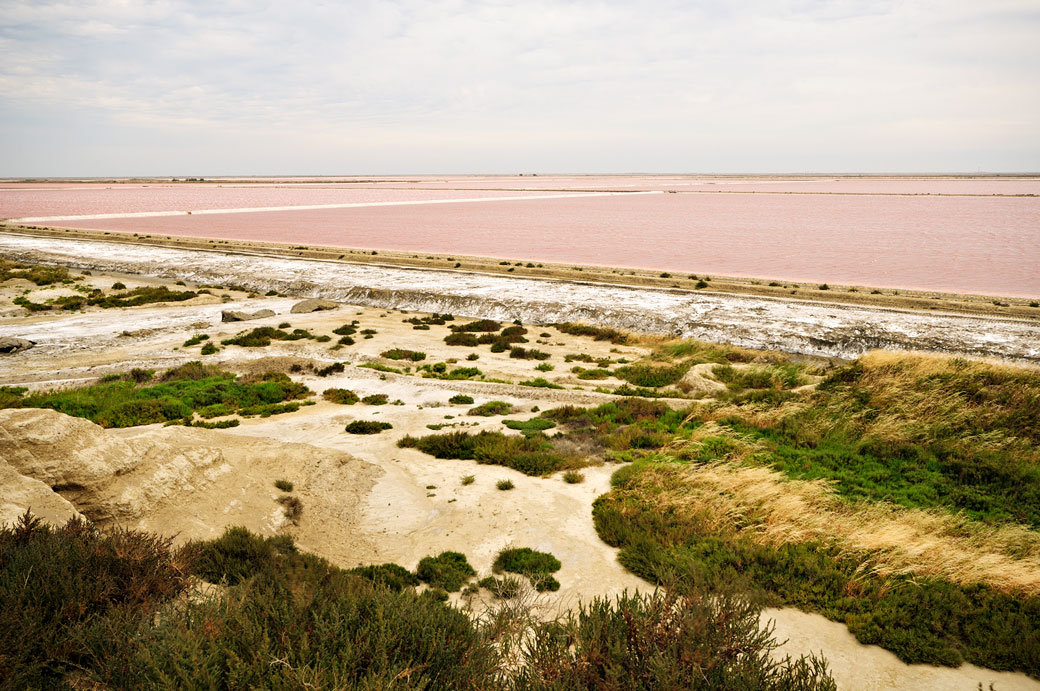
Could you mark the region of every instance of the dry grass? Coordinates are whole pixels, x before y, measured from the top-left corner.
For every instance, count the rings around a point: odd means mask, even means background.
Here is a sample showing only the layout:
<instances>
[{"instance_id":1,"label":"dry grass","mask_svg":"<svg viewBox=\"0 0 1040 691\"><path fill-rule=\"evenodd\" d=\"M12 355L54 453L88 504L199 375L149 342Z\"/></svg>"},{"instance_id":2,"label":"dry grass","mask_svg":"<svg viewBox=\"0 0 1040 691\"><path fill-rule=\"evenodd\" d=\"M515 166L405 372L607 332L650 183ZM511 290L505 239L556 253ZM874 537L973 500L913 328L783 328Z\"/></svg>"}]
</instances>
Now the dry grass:
<instances>
[{"instance_id":1,"label":"dry grass","mask_svg":"<svg viewBox=\"0 0 1040 691\"><path fill-rule=\"evenodd\" d=\"M724 532L741 525L741 533L764 545L817 541L835 546L845 555L861 560L863 569L878 575L909 574L941 578L962 585L985 583L1007 592L1040 595L1040 535L1022 526L989 527L941 510L906 509L881 503L848 503L836 495L824 481L787 481L782 474L766 468L739 466L724 461L696 466L665 465L650 467L638 475L637 483L653 490L662 512L696 513L716 522L714 527Z\"/></svg>"}]
</instances>

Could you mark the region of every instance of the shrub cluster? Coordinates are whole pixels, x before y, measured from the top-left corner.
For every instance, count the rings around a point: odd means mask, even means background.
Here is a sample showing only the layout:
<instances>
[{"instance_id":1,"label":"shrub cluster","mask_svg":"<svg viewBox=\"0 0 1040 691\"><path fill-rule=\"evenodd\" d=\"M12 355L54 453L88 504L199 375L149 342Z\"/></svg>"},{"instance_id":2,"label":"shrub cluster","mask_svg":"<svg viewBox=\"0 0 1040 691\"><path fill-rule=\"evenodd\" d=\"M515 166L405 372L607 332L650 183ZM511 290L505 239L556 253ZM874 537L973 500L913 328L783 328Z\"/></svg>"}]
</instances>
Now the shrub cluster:
<instances>
[{"instance_id":1,"label":"shrub cluster","mask_svg":"<svg viewBox=\"0 0 1040 691\"><path fill-rule=\"evenodd\" d=\"M426 354L422 352L398 348L394 348L383 352L382 351L381 356L389 359L398 360L409 360L414 362L423 360L426 358Z\"/></svg>"},{"instance_id":2,"label":"shrub cluster","mask_svg":"<svg viewBox=\"0 0 1040 691\"><path fill-rule=\"evenodd\" d=\"M355 420L346 425L345 431L351 434L362 435L376 434L388 429L392 429L392 424L379 421Z\"/></svg>"}]
</instances>

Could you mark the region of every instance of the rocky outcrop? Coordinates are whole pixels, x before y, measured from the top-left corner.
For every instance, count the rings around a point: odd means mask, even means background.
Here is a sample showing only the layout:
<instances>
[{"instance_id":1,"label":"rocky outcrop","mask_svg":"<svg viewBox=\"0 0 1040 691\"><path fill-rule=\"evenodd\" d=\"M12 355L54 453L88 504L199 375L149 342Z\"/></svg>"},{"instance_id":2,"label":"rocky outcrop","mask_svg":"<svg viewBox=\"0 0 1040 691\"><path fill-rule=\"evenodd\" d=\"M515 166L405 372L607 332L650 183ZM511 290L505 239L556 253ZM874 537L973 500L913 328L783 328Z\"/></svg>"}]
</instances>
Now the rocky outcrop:
<instances>
[{"instance_id":1,"label":"rocky outcrop","mask_svg":"<svg viewBox=\"0 0 1040 691\"><path fill-rule=\"evenodd\" d=\"M308 313L316 311L334 309L338 307L338 303L328 300L314 298L316 299L308 299L298 303L292 307L290 311L295 314Z\"/></svg>"},{"instance_id":2,"label":"rocky outcrop","mask_svg":"<svg viewBox=\"0 0 1040 691\"><path fill-rule=\"evenodd\" d=\"M262 309L251 313L242 311L225 310L221 312L221 322L233 322L246 321L275 316L275 312L269 309Z\"/></svg>"},{"instance_id":3,"label":"rocky outcrop","mask_svg":"<svg viewBox=\"0 0 1040 691\"><path fill-rule=\"evenodd\" d=\"M11 337L0 337L0 354L11 354L23 351L33 347L34 342L26 339Z\"/></svg>"},{"instance_id":4,"label":"rocky outcrop","mask_svg":"<svg viewBox=\"0 0 1040 691\"><path fill-rule=\"evenodd\" d=\"M121 526L203 537L218 534L226 525L243 525L266 534L284 527L284 517L276 500L275 480L288 478L303 489L312 477L328 483L338 505L340 529L345 529L361 496L381 470L341 452L218 431L178 427L158 428L152 426L120 430L105 430L91 422L46 409L0 409L0 522L12 522L28 508L45 519L60 522L79 512L97 523L117 522ZM310 507L313 516L322 515L318 507Z\"/></svg>"}]
</instances>

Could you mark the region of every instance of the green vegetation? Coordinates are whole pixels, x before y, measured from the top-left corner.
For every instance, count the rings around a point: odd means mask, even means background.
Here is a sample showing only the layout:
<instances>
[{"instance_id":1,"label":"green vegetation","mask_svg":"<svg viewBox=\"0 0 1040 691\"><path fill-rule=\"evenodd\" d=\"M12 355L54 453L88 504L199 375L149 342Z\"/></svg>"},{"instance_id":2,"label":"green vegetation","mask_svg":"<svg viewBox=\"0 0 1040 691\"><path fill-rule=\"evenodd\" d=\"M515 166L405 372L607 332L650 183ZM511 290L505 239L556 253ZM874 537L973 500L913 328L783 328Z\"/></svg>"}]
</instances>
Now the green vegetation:
<instances>
[{"instance_id":1,"label":"green vegetation","mask_svg":"<svg viewBox=\"0 0 1040 691\"><path fill-rule=\"evenodd\" d=\"M35 303L22 296L15 298L12 302L32 312L49 310L57 308L68 310L79 310L91 305L103 308L129 307L160 302L172 302L188 300L198 296L194 291L172 291L163 285L158 287L141 287L118 294L107 295L99 289L92 290L85 296L65 296L51 299L44 303Z\"/></svg>"},{"instance_id":2,"label":"green vegetation","mask_svg":"<svg viewBox=\"0 0 1040 691\"><path fill-rule=\"evenodd\" d=\"M416 576L423 582L429 584L431 588L440 588L449 592L457 592L471 578L477 574L463 554L447 550L436 557L425 557L421 559L416 570Z\"/></svg>"},{"instance_id":3,"label":"green vegetation","mask_svg":"<svg viewBox=\"0 0 1040 691\"><path fill-rule=\"evenodd\" d=\"M206 341L210 338L208 334L196 334L187 340L183 343L182 347L191 347L199 344Z\"/></svg>"},{"instance_id":4,"label":"green vegetation","mask_svg":"<svg viewBox=\"0 0 1040 691\"><path fill-rule=\"evenodd\" d=\"M335 374L345 372L345 365L341 362L336 362L326 366L315 370L315 374L320 377L326 377Z\"/></svg>"},{"instance_id":5,"label":"green vegetation","mask_svg":"<svg viewBox=\"0 0 1040 691\"><path fill-rule=\"evenodd\" d=\"M277 480L274 484L275 487L280 490L286 492L292 492L294 487L293 483L283 479L281 480Z\"/></svg>"},{"instance_id":6,"label":"green vegetation","mask_svg":"<svg viewBox=\"0 0 1040 691\"><path fill-rule=\"evenodd\" d=\"M938 579L909 575L877 576L863 569L863 561L840 553L839 548L816 542L791 542L769 546L755 540L756 526L722 519L690 503L682 511L662 510L659 497L684 490L677 464L642 463L619 470L613 480L614 489L594 503L594 518L598 533L609 545L620 548L619 562L634 573L653 582L668 583L676 574L684 574L684 582L739 584L752 599L771 605L788 605L815 612L845 623L861 642L884 646L909 663L959 665L963 660L994 669L1015 669L1040 677L1040 597L1019 598L982 585L960 586Z\"/></svg>"},{"instance_id":7,"label":"green vegetation","mask_svg":"<svg viewBox=\"0 0 1040 691\"><path fill-rule=\"evenodd\" d=\"M448 327L451 331L459 333L464 332L494 332L499 331L502 327L500 323L496 321L483 319L462 324L454 324Z\"/></svg>"},{"instance_id":8,"label":"green vegetation","mask_svg":"<svg viewBox=\"0 0 1040 691\"><path fill-rule=\"evenodd\" d=\"M473 397L463 394L456 394L449 399L449 403L454 404L472 404L474 401Z\"/></svg>"},{"instance_id":9,"label":"green vegetation","mask_svg":"<svg viewBox=\"0 0 1040 691\"><path fill-rule=\"evenodd\" d=\"M701 422L713 421L755 445L755 450L742 453L751 462L770 465L797 479L830 479L839 493L851 500L890 501L908 507L941 507L962 511L973 518L991 522L1015 521L1040 529L1040 409L1040 379L1029 370L970 362L955 358L896 356L878 353L833 371L801 405L784 404L792 395L751 392L734 396L729 403L703 407L696 415Z\"/></svg>"},{"instance_id":10,"label":"green vegetation","mask_svg":"<svg viewBox=\"0 0 1040 691\"><path fill-rule=\"evenodd\" d=\"M201 349L200 353L202 356L218 353L220 349L211 342L204 344Z\"/></svg>"},{"instance_id":11,"label":"green vegetation","mask_svg":"<svg viewBox=\"0 0 1040 691\"><path fill-rule=\"evenodd\" d=\"M519 574L527 577L538 592L553 591L559 590L561 584L551 575L562 567L560 561L550 553L540 552L527 548L515 548L502 550L497 556L492 568L495 573L509 572Z\"/></svg>"},{"instance_id":12,"label":"green vegetation","mask_svg":"<svg viewBox=\"0 0 1040 691\"><path fill-rule=\"evenodd\" d=\"M471 333L463 332L453 332L444 337L444 341L447 345L454 346L474 347L478 345L478 338Z\"/></svg>"},{"instance_id":13,"label":"green vegetation","mask_svg":"<svg viewBox=\"0 0 1040 691\"><path fill-rule=\"evenodd\" d=\"M524 359L545 360L551 357L549 353L535 349L527 349L520 347L512 347L510 350L510 357L516 359Z\"/></svg>"},{"instance_id":14,"label":"green vegetation","mask_svg":"<svg viewBox=\"0 0 1040 691\"><path fill-rule=\"evenodd\" d=\"M283 506L283 515L294 525L298 525L303 511L302 502L296 497L289 495L280 497L276 500Z\"/></svg>"},{"instance_id":15,"label":"green vegetation","mask_svg":"<svg viewBox=\"0 0 1040 691\"><path fill-rule=\"evenodd\" d=\"M361 368L371 369L377 371L398 374L404 374L403 370L378 363L373 363L364 363L357 366Z\"/></svg>"},{"instance_id":16,"label":"green vegetation","mask_svg":"<svg viewBox=\"0 0 1040 691\"><path fill-rule=\"evenodd\" d=\"M519 431L525 436L534 436L544 431L555 427L556 423L551 420L541 417L535 417L525 421L517 420L503 420L502 423L508 428Z\"/></svg>"},{"instance_id":17,"label":"green vegetation","mask_svg":"<svg viewBox=\"0 0 1040 691\"><path fill-rule=\"evenodd\" d=\"M381 356L389 359L400 360L420 361L426 359L426 354L423 352L397 348L396 348L381 352Z\"/></svg>"},{"instance_id":18,"label":"green vegetation","mask_svg":"<svg viewBox=\"0 0 1040 691\"><path fill-rule=\"evenodd\" d=\"M436 458L474 460L481 464L501 465L515 469L530 475L544 475L560 469L570 461L554 450L552 444L543 435L531 436L521 436L507 435L497 432L482 431L472 435L466 432L457 431L441 434L428 435L418 438L407 436L398 441L398 446L405 448L415 448Z\"/></svg>"},{"instance_id":19,"label":"green vegetation","mask_svg":"<svg viewBox=\"0 0 1040 691\"><path fill-rule=\"evenodd\" d=\"M30 281L39 287L56 283L69 283L73 281L66 267L38 265L27 265L23 263L3 258L0 258L0 283L13 279L22 279Z\"/></svg>"},{"instance_id":20,"label":"green vegetation","mask_svg":"<svg viewBox=\"0 0 1040 691\"><path fill-rule=\"evenodd\" d=\"M518 596L523 590L523 585L520 580L512 576L496 577L491 576L481 579L478 583L479 587L489 590L496 599L512 599Z\"/></svg>"},{"instance_id":21,"label":"green vegetation","mask_svg":"<svg viewBox=\"0 0 1040 691\"><path fill-rule=\"evenodd\" d=\"M244 377L195 361L164 372L158 384L145 386L134 380L133 371L127 377L80 388L38 393L5 400L5 407L25 407L50 408L69 415L86 418L104 427L125 427L190 418L194 412L206 409L209 413L215 405L223 406L218 414L263 414L265 406L284 405L299 407L298 403L287 404L283 402L302 398L310 393L305 385L293 382L287 375L272 372ZM137 369L138 377L151 376L147 371Z\"/></svg>"},{"instance_id":22,"label":"green vegetation","mask_svg":"<svg viewBox=\"0 0 1040 691\"><path fill-rule=\"evenodd\" d=\"M510 480L500 480L496 482L496 488L501 491L507 491L515 488L514 483Z\"/></svg>"},{"instance_id":23,"label":"green vegetation","mask_svg":"<svg viewBox=\"0 0 1040 691\"><path fill-rule=\"evenodd\" d=\"M475 481L475 475L466 475L461 478L461 485L466 486L473 484Z\"/></svg>"},{"instance_id":24,"label":"green vegetation","mask_svg":"<svg viewBox=\"0 0 1040 691\"><path fill-rule=\"evenodd\" d=\"M519 385L524 386L540 388L559 389L563 389L564 387L549 381L542 377L536 377L538 378L519 382Z\"/></svg>"},{"instance_id":25,"label":"green vegetation","mask_svg":"<svg viewBox=\"0 0 1040 691\"><path fill-rule=\"evenodd\" d=\"M687 365L664 366L651 363L638 363L626 366L615 369L613 375L638 387L657 388L674 384L681 380L689 369Z\"/></svg>"},{"instance_id":26,"label":"green vegetation","mask_svg":"<svg viewBox=\"0 0 1040 691\"><path fill-rule=\"evenodd\" d=\"M424 317L415 317L404 319L404 323L408 323L413 324L413 329L424 330L429 330L430 326L435 325L444 325L450 321L454 321L454 316L450 314L442 314L435 313Z\"/></svg>"},{"instance_id":27,"label":"green vegetation","mask_svg":"<svg viewBox=\"0 0 1040 691\"><path fill-rule=\"evenodd\" d=\"M346 405L352 405L356 403L360 400L356 393L351 390L339 388L329 388L324 391L322 395L324 399L334 403Z\"/></svg>"},{"instance_id":28,"label":"green vegetation","mask_svg":"<svg viewBox=\"0 0 1040 691\"><path fill-rule=\"evenodd\" d=\"M581 473L577 471L568 471L563 474L563 479L566 483L571 484L576 484L584 482L585 476Z\"/></svg>"},{"instance_id":29,"label":"green vegetation","mask_svg":"<svg viewBox=\"0 0 1040 691\"><path fill-rule=\"evenodd\" d=\"M530 691L536 689L616 688L620 679L630 688L797 689L834 689L815 659L772 663L765 654L776 645L758 627L758 610L744 600L695 593L681 597L661 594L590 602L578 615L542 623L522 610L478 622L438 600L446 594L416 595L417 577L395 563L344 570L298 550L289 536L262 538L240 528L229 528L221 538L170 550L168 541L132 531L102 532L78 520L52 529L26 516L18 526L0 528L0 606L7 617L0 631L0 685L3 689L77 687L154 690L203 684L213 688L378 688ZM426 577L449 583L471 579L464 557L448 554L427 561ZM228 587L212 595L186 597L192 574ZM501 654L505 648L525 651L518 665ZM510 587L506 578L498 579L504 595Z\"/></svg>"},{"instance_id":30,"label":"green vegetation","mask_svg":"<svg viewBox=\"0 0 1040 691\"><path fill-rule=\"evenodd\" d=\"M577 375L579 379L586 380L603 380L613 375L609 370L598 368L586 369L576 365L571 371Z\"/></svg>"},{"instance_id":31,"label":"green vegetation","mask_svg":"<svg viewBox=\"0 0 1040 691\"><path fill-rule=\"evenodd\" d=\"M356 319L349 324L338 327L332 331L332 333L341 336L351 336L357 333L357 327L359 323Z\"/></svg>"},{"instance_id":32,"label":"green vegetation","mask_svg":"<svg viewBox=\"0 0 1040 691\"><path fill-rule=\"evenodd\" d=\"M424 365L419 368L424 378L434 378L444 380L464 380L482 376L484 375L478 368L472 367L459 367L447 372L447 363L440 362L438 363Z\"/></svg>"},{"instance_id":33,"label":"green vegetation","mask_svg":"<svg viewBox=\"0 0 1040 691\"><path fill-rule=\"evenodd\" d=\"M467 414L473 416L479 416L486 417L510 414L513 410L512 405L506 402L494 400L484 403L469 410Z\"/></svg>"},{"instance_id":34,"label":"green vegetation","mask_svg":"<svg viewBox=\"0 0 1040 691\"><path fill-rule=\"evenodd\" d=\"M238 335L234 338L222 340L222 345L237 345L243 347L265 347L270 345L273 340L290 341L315 338L315 336L305 329L295 329L291 332L266 326L256 328Z\"/></svg>"},{"instance_id":35,"label":"green vegetation","mask_svg":"<svg viewBox=\"0 0 1040 691\"><path fill-rule=\"evenodd\" d=\"M555 366L549 363L543 362L535 366L535 370L545 372L553 371L555 368Z\"/></svg>"},{"instance_id":36,"label":"green vegetation","mask_svg":"<svg viewBox=\"0 0 1040 691\"><path fill-rule=\"evenodd\" d=\"M597 341L608 341L617 345L624 345L629 343L630 339L629 334L615 329L604 327L600 327L584 324L568 322L553 324L556 329L563 333L576 336L584 336L591 337Z\"/></svg>"},{"instance_id":37,"label":"green vegetation","mask_svg":"<svg viewBox=\"0 0 1040 691\"><path fill-rule=\"evenodd\" d=\"M361 435L376 434L388 429L392 429L392 424L384 422L356 420L346 425L345 431L351 434Z\"/></svg>"},{"instance_id":38,"label":"green vegetation","mask_svg":"<svg viewBox=\"0 0 1040 691\"><path fill-rule=\"evenodd\" d=\"M373 394L362 397L360 402L367 405L371 405L375 406L384 405L389 402L388 396L385 394Z\"/></svg>"}]
</instances>

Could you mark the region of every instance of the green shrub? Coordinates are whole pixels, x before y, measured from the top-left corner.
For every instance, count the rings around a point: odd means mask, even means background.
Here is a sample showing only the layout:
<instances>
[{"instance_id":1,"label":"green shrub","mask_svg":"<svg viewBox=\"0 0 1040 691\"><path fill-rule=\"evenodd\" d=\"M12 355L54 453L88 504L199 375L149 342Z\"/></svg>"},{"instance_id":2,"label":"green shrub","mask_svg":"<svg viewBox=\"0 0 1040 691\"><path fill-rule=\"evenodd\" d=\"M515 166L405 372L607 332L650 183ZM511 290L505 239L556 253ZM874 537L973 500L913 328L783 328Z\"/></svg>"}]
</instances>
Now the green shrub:
<instances>
[{"instance_id":1,"label":"green shrub","mask_svg":"<svg viewBox=\"0 0 1040 691\"><path fill-rule=\"evenodd\" d=\"M38 286L50 285L56 283L69 282L71 278L67 268L59 266L29 265L16 261L0 258L0 283L17 278L28 280Z\"/></svg>"},{"instance_id":2,"label":"green shrub","mask_svg":"<svg viewBox=\"0 0 1040 691\"><path fill-rule=\"evenodd\" d=\"M414 574L398 564L392 563L386 563L378 565L363 566L350 569L346 572L365 579L376 585L384 587L393 592L400 592L406 588L416 586L420 583L420 579Z\"/></svg>"},{"instance_id":3,"label":"green shrub","mask_svg":"<svg viewBox=\"0 0 1040 691\"><path fill-rule=\"evenodd\" d=\"M544 431L555 427L556 423L551 420L541 417L535 417L525 421L517 420L503 420L502 423L508 428L519 431L526 436L533 436Z\"/></svg>"},{"instance_id":4,"label":"green shrub","mask_svg":"<svg viewBox=\"0 0 1040 691\"><path fill-rule=\"evenodd\" d=\"M467 414L473 416L481 416L486 417L510 414L513 410L512 405L506 402L494 400L482 404L469 410Z\"/></svg>"},{"instance_id":5,"label":"green shrub","mask_svg":"<svg viewBox=\"0 0 1040 691\"><path fill-rule=\"evenodd\" d=\"M575 471L568 471L563 474L563 479L566 483L571 484L576 484L584 482L585 477L582 473Z\"/></svg>"},{"instance_id":6,"label":"green shrub","mask_svg":"<svg viewBox=\"0 0 1040 691\"><path fill-rule=\"evenodd\" d=\"M422 352L397 348L396 348L381 352L381 356L389 359L398 360L420 361L426 359L426 354Z\"/></svg>"},{"instance_id":7,"label":"green shrub","mask_svg":"<svg viewBox=\"0 0 1040 691\"><path fill-rule=\"evenodd\" d=\"M577 374L578 378L584 380L602 380L612 376L611 372L608 370L599 368L587 369L577 366L571 369L573 373Z\"/></svg>"},{"instance_id":8,"label":"green shrub","mask_svg":"<svg viewBox=\"0 0 1040 691\"><path fill-rule=\"evenodd\" d=\"M388 404L388 396L385 394L371 394L361 398L361 403L376 406Z\"/></svg>"},{"instance_id":9,"label":"green shrub","mask_svg":"<svg viewBox=\"0 0 1040 691\"><path fill-rule=\"evenodd\" d=\"M59 688L65 684L66 675L82 668L93 644L109 644L131 634L138 624L149 621L164 603L173 601L186 591L190 583L185 567L186 551L170 552L170 539L130 530L103 531L76 517L59 527L49 527L26 511L16 524L0 527L0 610L5 614L0 633L0 684L5 689L32 688Z\"/></svg>"},{"instance_id":10,"label":"green shrub","mask_svg":"<svg viewBox=\"0 0 1040 691\"><path fill-rule=\"evenodd\" d=\"M303 511L302 501L297 497L289 495L278 497L277 502L283 505L283 515L294 525L298 525Z\"/></svg>"},{"instance_id":11,"label":"green shrub","mask_svg":"<svg viewBox=\"0 0 1040 691\"><path fill-rule=\"evenodd\" d=\"M475 475L466 475L461 478L461 485L466 486L473 484L475 481Z\"/></svg>"},{"instance_id":12,"label":"green shrub","mask_svg":"<svg viewBox=\"0 0 1040 691\"><path fill-rule=\"evenodd\" d=\"M500 480L496 482L496 488L501 491L506 491L516 488L513 482L509 480Z\"/></svg>"},{"instance_id":13,"label":"green shrub","mask_svg":"<svg viewBox=\"0 0 1040 691\"><path fill-rule=\"evenodd\" d=\"M292 492L294 487L293 483L286 480L277 480L274 484L275 487L280 490L286 492Z\"/></svg>"},{"instance_id":14,"label":"green shrub","mask_svg":"<svg viewBox=\"0 0 1040 691\"><path fill-rule=\"evenodd\" d=\"M454 332L495 332L502 328L500 323L493 320L483 319L463 324L455 324L448 327Z\"/></svg>"},{"instance_id":15,"label":"green shrub","mask_svg":"<svg viewBox=\"0 0 1040 691\"><path fill-rule=\"evenodd\" d=\"M472 568L463 554L447 550L436 557L425 557L421 559L416 570L416 575L418 579L428 584L433 588L440 588L449 592L457 592L471 578L476 575L476 571Z\"/></svg>"},{"instance_id":16,"label":"green shrub","mask_svg":"<svg viewBox=\"0 0 1040 691\"><path fill-rule=\"evenodd\" d=\"M387 366L380 363L369 362L358 365L361 368L371 369L377 371L398 374L404 374L403 370L396 368Z\"/></svg>"},{"instance_id":17,"label":"green shrub","mask_svg":"<svg viewBox=\"0 0 1040 691\"><path fill-rule=\"evenodd\" d=\"M542 475L556 471L567 462L566 458L554 451L550 442L542 435L528 437L502 434L498 432L483 431L473 435L462 431L423 436L418 438L407 436L398 441L398 445L403 448L415 448L437 458L475 460L479 463L506 466L531 475Z\"/></svg>"},{"instance_id":18,"label":"green shrub","mask_svg":"<svg viewBox=\"0 0 1040 691\"><path fill-rule=\"evenodd\" d=\"M516 548L502 550L497 556L492 568L495 573L509 572L518 574L528 577L535 588L538 592L559 590L560 584L551 574L559 570L562 565L552 554L536 551L529 548Z\"/></svg>"},{"instance_id":19,"label":"green shrub","mask_svg":"<svg viewBox=\"0 0 1040 691\"><path fill-rule=\"evenodd\" d=\"M204 356L217 353L220 349L212 343L205 343L200 350L200 354Z\"/></svg>"},{"instance_id":20,"label":"green shrub","mask_svg":"<svg viewBox=\"0 0 1040 691\"><path fill-rule=\"evenodd\" d=\"M320 377L326 377L335 374L341 373L345 371L345 365L341 362L337 362L315 370L315 374Z\"/></svg>"},{"instance_id":21,"label":"green shrub","mask_svg":"<svg viewBox=\"0 0 1040 691\"><path fill-rule=\"evenodd\" d=\"M471 333L463 332L453 332L444 337L444 341L447 345L454 346L474 347L478 345L478 338Z\"/></svg>"},{"instance_id":22,"label":"green shrub","mask_svg":"<svg viewBox=\"0 0 1040 691\"><path fill-rule=\"evenodd\" d=\"M638 387L657 388L674 384L684 377L689 368L684 365L666 366L644 363L615 368L614 375Z\"/></svg>"},{"instance_id":23,"label":"green shrub","mask_svg":"<svg viewBox=\"0 0 1040 691\"><path fill-rule=\"evenodd\" d=\"M454 404L472 404L474 401L473 397L463 394L456 394L449 399L449 403Z\"/></svg>"},{"instance_id":24,"label":"green shrub","mask_svg":"<svg viewBox=\"0 0 1040 691\"><path fill-rule=\"evenodd\" d=\"M346 432L352 434L361 435L376 434L392 428L392 424L383 422L355 420L345 426Z\"/></svg>"},{"instance_id":25,"label":"green shrub","mask_svg":"<svg viewBox=\"0 0 1040 691\"><path fill-rule=\"evenodd\" d=\"M758 609L739 596L689 590L623 595L614 600L599 598L584 604L534 638L527 664L520 672L516 687L531 691L548 691L552 689L732 689L830 691L837 689L822 660L812 657L774 659L769 653L777 647L770 631L760 626Z\"/></svg>"},{"instance_id":26,"label":"green shrub","mask_svg":"<svg viewBox=\"0 0 1040 691\"><path fill-rule=\"evenodd\" d=\"M189 300L197 296L195 291L172 291L163 285L158 287L141 287L116 295L97 295L87 298L87 304L104 308L128 307L161 302L173 302Z\"/></svg>"},{"instance_id":27,"label":"green shrub","mask_svg":"<svg viewBox=\"0 0 1040 691\"><path fill-rule=\"evenodd\" d=\"M569 322L552 324L560 332L571 335L580 336L588 336L597 341L608 341L617 345L626 345L629 341L629 335L616 329Z\"/></svg>"},{"instance_id":28,"label":"green shrub","mask_svg":"<svg viewBox=\"0 0 1040 691\"><path fill-rule=\"evenodd\" d=\"M527 349L520 347L512 347L510 350L510 357L516 359L524 359L545 360L549 358L550 354L546 352L534 349Z\"/></svg>"},{"instance_id":29,"label":"green shrub","mask_svg":"<svg viewBox=\"0 0 1040 691\"><path fill-rule=\"evenodd\" d=\"M334 403L346 405L352 405L356 403L360 400L356 393L351 390L339 388L329 388L324 391L322 395L324 399Z\"/></svg>"},{"instance_id":30,"label":"green shrub","mask_svg":"<svg viewBox=\"0 0 1040 691\"><path fill-rule=\"evenodd\" d=\"M519 385L524 386L540 388L559 389L563 389L564 387L549 381L540 376L534 379L520 382Z\"/></svg>"},{"instance_id":31,"label":"green shrub","mask_svg":"<svg viewBox=\"0 0 1040 691\"><path fill-rule=\"evenodd\" d=\"M555 368L555 366L549 363L543 362L535 366L535 370L545 372L553 371Z\"/></svg>"},{"instance_id":32,"label":"green shrub","mask_svg":"<svg viewBox=\"0 0 1040 691\"><path fill-rule=\"evenodd\" d=\"M210 338L208 334L196 334L190 338L183 343L182 347L191 347L197 345Z\"/></svg>"},{"instance_id":33,"label":"green shrub","mask_svg":"<svg viewBox=\"0 0 1040 691\"><path fill-rule=\"evenodd\" d=\"M338 327L332 331L333 334L341 336L350 336L356 334L358 322L356 320L349 324Z\"/></svg>"}]
</instances>

